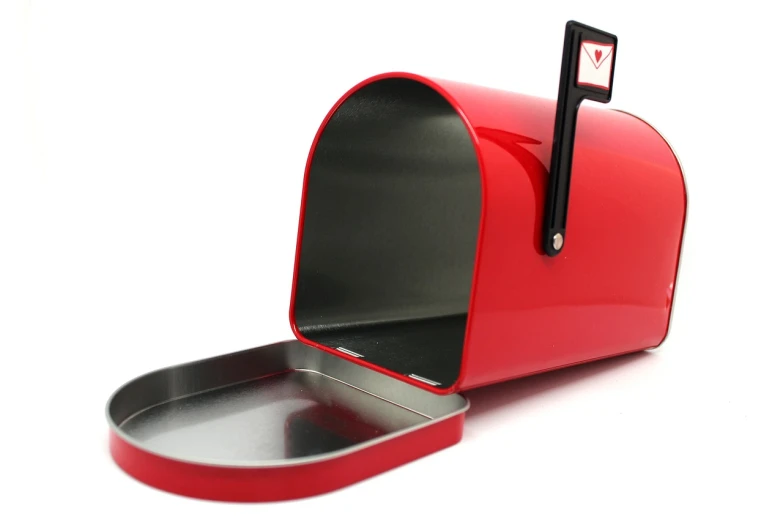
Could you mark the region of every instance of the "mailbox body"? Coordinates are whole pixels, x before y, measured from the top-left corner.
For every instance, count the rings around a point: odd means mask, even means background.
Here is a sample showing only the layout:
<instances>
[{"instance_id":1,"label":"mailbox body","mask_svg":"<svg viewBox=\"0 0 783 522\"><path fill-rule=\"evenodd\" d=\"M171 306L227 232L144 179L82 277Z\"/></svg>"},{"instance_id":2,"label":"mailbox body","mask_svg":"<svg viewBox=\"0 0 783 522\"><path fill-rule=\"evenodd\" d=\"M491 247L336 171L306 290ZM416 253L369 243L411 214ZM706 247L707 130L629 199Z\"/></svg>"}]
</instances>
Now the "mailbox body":
<instances>
[{"instance_id":1,"label":"mailbox body","mask_svg":"<svg viewBox=\"0 0 783 522\"><path fill-rule=\"evenodd\" d=\"M288 341L162 369L134 379L116 391L107 404L111 454L120 467L143 482L174 493L215 500L258 501L291 499L332 491L459 442L468 401L454 392L565 366L657 346L668 333L686 209L686 195L680 164L663 138L643 120L621 112L584 107L579 111L570 195L567 243L558 257L548 257L542 250L542 223L555 109L554 101L395 72L369 79L353 88L333 108L318 131L307 161L290 311L291 325L299 341Z\"/></svg>"},{"instance_id":2,"label":"mailbox body","mask_svg":"<svg viewBox=\"0 0 783 522\"><path fill-rule=\"evenodd\" d=\"M399 72L372 77L353 88L334 106L319 130L310 152L305 175L290 319L298 340L425 389L445 394L580 363L658 346L666 337L670 321L686 213L686 190L679 161L665 139L645 121L624 112L584 106L579 110L571 182L567 241L562 253L554 258L543 253L541 235L553 133L555 101ZM406 90L427 89L446 102L464 127L477 164L478 210L468 294L464 300L464 328L444 333L461 343L461 354L442 363L455 366L453 379L432 379L410 371L387 353L399 349L409 338L403 330L392 332L393 343L379 339L387 335L382 318L363 331L350 350L329 340L353 338L326 333L367 323L363 309L344 306L330 317L332 300L369 299L363 307L395 311L400 305L377 302L396 298L395 285L359 282L363 272L373 271L375 280L399 278L396 286L406 286L397 268L426 246L419 230L441 227L429 236L436 242L444 235L459 235L438 217L453 211L452 221L462 219L458 207L467 197L454 198L456 211L444 206L436 215L422 211L423 220L408 219L403 228L416 237L409 252L400 252L404 235L387 240L398 250L388 249L357 223L384 223L380 229L395 228L394 221L416 212L412 195L400 199L400 183L422 184L410 193L427 193L432 202L440 198L423 180L429 173L400 178L416 168L416 154L433 166L436 159L461 154L468 141L439 149L439 142L453 127L436 128L446 113L427 114L427 94L406 94ZM410 309L446 310L455 299L447 289L418 295L414 284L405 297ZM449 269L448 249L440 248L440 258L426 258L433 266L412 262L409 275L424 282L440 277L444 266ZM439 326L412 341L421 343L414 353L425 354L428 344L438 343ZM349 198L342 195L346 185L395 177L395 182L377 181ZM377 213L388 196L398 206L382 218L364 217L361 212ZM362 122L362 113L376 119L375 107L390 106L377 128ZM358 132L343 131L344 140L325 136L333 126L357 126ZM355 167L350 177L333 173L342 161ZM392 133L421 134L416 143L400 141ZM363 348L385 343L384 353L364 356ZM439 182L446 198L453 188L446 172ZM397 160L403 173L384 173L384 165ZM318 156L322 148L332 163L321 169ZM410 324L425 325L430 318L422 311ZM332 286L315 290L314 274ZM414 99L405 110L398 107L406 96ZM325 243L339 237L343 243L336 249ZM354 211L367 199L373 200L364 210ZM406 109L413 116L396 123ZM428 307L427 298L446 302ZM465 247L454 247L455 254L464 254ZM347 212L348 219L329 217ZM414 366L419 354L407 357ZM389 150L377 141L388 140ZM416 110L425 112L417 122ZM321 178L341 178L335 183Z\"/></svg>"}]
</instances>

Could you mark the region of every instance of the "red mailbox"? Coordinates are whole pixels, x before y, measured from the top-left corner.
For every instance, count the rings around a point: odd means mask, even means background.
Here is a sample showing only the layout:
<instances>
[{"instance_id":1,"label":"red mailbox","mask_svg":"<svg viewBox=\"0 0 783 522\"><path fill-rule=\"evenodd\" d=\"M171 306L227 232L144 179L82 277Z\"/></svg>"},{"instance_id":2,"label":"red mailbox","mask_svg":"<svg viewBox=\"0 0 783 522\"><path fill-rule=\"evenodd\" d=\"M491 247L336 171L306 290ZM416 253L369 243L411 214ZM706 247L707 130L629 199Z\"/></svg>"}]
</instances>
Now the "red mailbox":
<instances>
[{"instance_id":1,"label":"red mailbox","mask_svg":"<svg viewBox=\"0 0 783 522\"><path fill-rule=\"evenodd\" d=\"M660 345L669 328L686 211L686 193L680 164L666 140L644 120L620 111L586 107L577 110L582 98L609 101L616 49L616 37L573 22L567 26L559 102L405 73L382 74L358 84L337 102L317 132L306 166L290 315L296 340L163 370L142 377L121 388L108 403L113 458L130 474L161 489L204 498L245 501L296 498L344 486L459 441L467 402L454 392Z\"/></svg>"}]
</instances>

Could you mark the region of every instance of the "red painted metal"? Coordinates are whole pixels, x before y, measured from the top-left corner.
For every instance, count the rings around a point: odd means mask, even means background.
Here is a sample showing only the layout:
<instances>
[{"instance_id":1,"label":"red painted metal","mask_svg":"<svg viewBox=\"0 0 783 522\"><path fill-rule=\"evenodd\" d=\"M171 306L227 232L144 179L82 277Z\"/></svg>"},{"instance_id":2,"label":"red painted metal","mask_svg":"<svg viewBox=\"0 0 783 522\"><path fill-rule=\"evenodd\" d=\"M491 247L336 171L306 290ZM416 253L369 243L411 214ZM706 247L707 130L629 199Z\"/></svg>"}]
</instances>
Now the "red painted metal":
<instances>
[{"instance_id":1,"label":"red painted metal","mask_svg":"<svg viewBox=\"0 0 783 522\"><path fill-rule=\"evenodd\" d=\"M116 463L131 476L151 486L176 494L212 500L248 502L287 500L323 494L352 484L455 444L461 440L465 415L464 412L395 438L335 457L300 464L274 467L231 467L196 464L160 456L137 447L112 431L110 435L110 451Z\"/></svg>"},{"instance_id":2,"label":"red painted metal","mask_svg":"<svg viewBox=\"0 0 783 522\"><path fill-rule=\"evenodd\" d=\"M390 77L408 78L429 85L451 103L467 127L478 157L482 182L482 211L461 372L455 385L444 391L305 339L296 328L293 312L303 220L301 215L290 315L292 328L300 341L433 392L444 394L602 358L655 347L665 339L668 330L686 212L686 193L680 165L668 144L652 127L632 115L583 105L579 112L574 152L568 222L568 241L562 253L553 259L545 255L540 245L556 102L520 94L403 73L389 73L370 78L347 92L326 117L314 140L308 160L303 189L302 210L314 151L327 122L342 102L366 84Z\"/></svg>"},{"instance_id":3,"label":"red painted metal","mask_svg":"<svg viewBox=\"0 0 783 522\"><path fill-rule=\"evenodd\" d=\"M444 394L659 345L668 332L686 211L686 193L680 165L666 141L648 124L629 114L586 106L580 109L575 142L568 221L568 241L562 253L553 259L543 252L541 238L555 108L555 101L403 73L391 73L368 79L347 92L324 120L311 148L303 188L302 211L313 154L324 127L341 103L357 90L374 81L395 77L412 79L432 87L451 103L466 125L478 157L482 183L482 209L461 370L457 383L445 391L304 339L294 324L294 306L303 222L301 215L290 314L292 328L300 341L421 388ZM229 467L186 462L149 452L111 431L110 448L114 460L128 474L148 484L173 493L212 500L245 501L285 500L315 495L338 489L457 443L462 438L464 412L402 435L352 451L338 452L328 458L305 460L290 466ZM340 434L343 427L315 408L302 413L306 420ZM349 412L342 421L351 422Z\"/></svg>"}]
</instances>

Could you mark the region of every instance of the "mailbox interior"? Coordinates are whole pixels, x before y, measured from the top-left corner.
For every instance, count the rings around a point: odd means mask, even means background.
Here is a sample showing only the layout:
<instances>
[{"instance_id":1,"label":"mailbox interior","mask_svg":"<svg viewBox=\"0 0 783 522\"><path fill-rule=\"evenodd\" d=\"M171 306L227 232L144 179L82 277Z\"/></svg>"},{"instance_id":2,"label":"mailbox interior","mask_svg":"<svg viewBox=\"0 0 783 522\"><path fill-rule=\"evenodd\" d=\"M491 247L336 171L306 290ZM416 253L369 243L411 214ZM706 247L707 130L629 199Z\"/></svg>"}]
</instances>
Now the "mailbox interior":
<instances>
[{"instance_id":1,"label":"mailbox interior","mask_svg":"<svg viewBox=\"0 0 783 522\"><path fill-rule=\"evenodd\" d=\"M459 377L471 290L481 209L481 182L477 155L467 127L453 106L431 87L412 79L388 78L364 85L343 101L325 125L313 153L307 178L292 318L301 340L345 352L391 371L416 378L435 387L448 388Z\"/></svg>"}]
</instances>

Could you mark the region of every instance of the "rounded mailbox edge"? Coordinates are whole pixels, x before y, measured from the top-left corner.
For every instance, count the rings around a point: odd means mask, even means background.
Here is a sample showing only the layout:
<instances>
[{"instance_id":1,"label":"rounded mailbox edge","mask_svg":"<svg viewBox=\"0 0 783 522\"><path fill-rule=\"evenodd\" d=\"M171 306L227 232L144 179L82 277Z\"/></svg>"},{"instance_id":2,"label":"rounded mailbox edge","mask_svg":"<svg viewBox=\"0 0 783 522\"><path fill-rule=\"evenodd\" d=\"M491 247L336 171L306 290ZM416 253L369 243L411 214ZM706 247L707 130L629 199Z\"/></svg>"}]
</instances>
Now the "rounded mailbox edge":
<instances>
[{"instance_id":1,"label":"rounded mailbox edge","mask_svg":"<svg viewBox=\"0 0 783 522\"><path fill-rule=\"evenodd\" d=\"M659 136L667 146L671 152L676 163L682 180L684 204L683 211L683 220L680 237L680 243L675 274L669 318L666 331L660 342L655 346L649 349L656 349L662 345L666 340L671 330L671 326L677 294L678 280L681 266L684 240L687 227L688 201L688 191L686 178L682 163L675 149L671 143L662 132L648 121L633 113L627 111L616 109L610 109L617 112L625 114L634 118L645 124Z\"/></svg>"},{"instance_id":2,"label":"rounded mailbox edge","mask_svg":"<svg viewBox=\"0 0 783 522\"><path fill-rule=\"evenodd\" d=\"M168 458L140 449L111 429L109 443L111 456L120 468L134 478L146 484L171 493L208 500L236 502L258 502L288 500L319 495L342 488L384 472L458 443L462 437L465 409L457 414L402 435L329 459L289 466L242 468L196 464Z\"/></svg>"}]
</instances>

